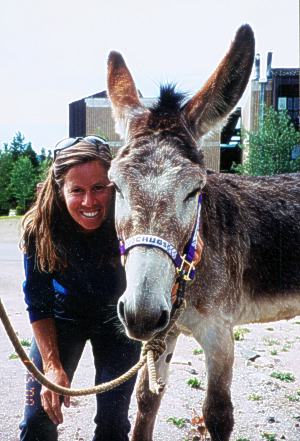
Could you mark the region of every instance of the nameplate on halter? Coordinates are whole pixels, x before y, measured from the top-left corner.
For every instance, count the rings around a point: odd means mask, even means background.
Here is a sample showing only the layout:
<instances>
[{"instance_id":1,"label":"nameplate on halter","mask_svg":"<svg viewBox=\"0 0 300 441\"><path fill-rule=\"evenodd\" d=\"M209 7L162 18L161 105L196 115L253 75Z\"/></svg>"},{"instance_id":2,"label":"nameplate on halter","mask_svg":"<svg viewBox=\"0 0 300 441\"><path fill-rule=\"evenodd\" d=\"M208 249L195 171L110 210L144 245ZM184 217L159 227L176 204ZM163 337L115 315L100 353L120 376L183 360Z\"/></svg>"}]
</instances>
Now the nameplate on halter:
<instances>
[{"instance_id":1,"label":"nameplate on halter","mask_svg":"<svg viewBox=\"0 0 300 441\"><path fill-rule=\"evenodd\" d=\"M174 260L176 259L177 254L177 250L169 243L165 240L157 236L152 235L148 235L144 234L146 235L137 235L133 236L126 240L125 241L124 246L125 244L125 248L126 252L129 248L140 245L145 246L150 246L159 248L163 250Z\"/></svg>"}]
</instances>

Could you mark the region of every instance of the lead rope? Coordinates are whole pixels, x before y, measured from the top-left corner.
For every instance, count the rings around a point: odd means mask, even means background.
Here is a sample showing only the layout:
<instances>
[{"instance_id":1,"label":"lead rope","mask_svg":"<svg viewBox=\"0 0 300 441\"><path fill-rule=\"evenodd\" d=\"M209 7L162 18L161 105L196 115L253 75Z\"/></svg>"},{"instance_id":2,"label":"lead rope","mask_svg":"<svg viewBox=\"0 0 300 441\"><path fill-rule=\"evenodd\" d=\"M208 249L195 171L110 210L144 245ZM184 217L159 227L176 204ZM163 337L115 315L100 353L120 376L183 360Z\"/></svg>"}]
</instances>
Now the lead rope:
<instances>
[{"instance_id":1,"label":"lead rope","mask_svg":"<svg viewBox=\"0 0 300 441\"><path fill-rule=\"evenodd\" d=\"M166 349L166 343L165 341L167 336L186 307L186 302L184 298L187 281L190 279L186 277L186 272L182 266L181 271L173 287L171 295L172 299L173 307L170 321L167 327L148 342L144 343L142 350L142 355L147 356L147 360L149 381L149 389L153 394L158 394L163 390L165 386L161 380L157 378L155 366L155 362ZM198 265L201 259L204 244L198 232L196 237L197 243L193 258L195 259L192 262L194 268ZM192 265L189 265L189 273Z\"/></svg>"},{"instance_id":2,"label":"lead rope","mask_svg":"<svg viewBox=\"0 0 300 441\"><path fill-rule=\"evenodd\" d=\"M187 280L181 276L175 283L172 292L172 299L173 307L170 321L166 328L149 341L143 344L139 362L121 376L109 382L104 383L88 388L73 389L60 386L48 380L42 372L40 372L30 359L19 341L0 298L0 318L4 326L5 330L17 353L25 367L39 382L50 390L58 394L68 396L81 396L104 393L120 385L128 380L132 377L147 363L149 380L149 388L152 393L158 394L163 390L164 386L161 379L157 379L155 367L155 363L166 349L166 337L185 308L184 292ZM203 243L199 235L197 236L197 247L195 255L194 266L198 264L201 259Z\"/></svg>"},{"instance_id":3,"label":"lead rope","mask_svg":"<svg viewBox=\"0 0 300 441\"><path fill-rule=\"evenodd\" d=\"M185 302L184 300L179 308L177 308L172 316L168 325L164 330L157 334L155 336L153 339L143 344L141 353L143 357L146 356L147 358L148 375L149 381L149 390L154 394L159 394L164 389L165 385L160 378L157 378L155 363L158 359L163 353L166 349L166 338L168 334L172 329L185 308Z\"/></svg>"},{"instance_id":4,"label":"lead rope","mask_svg":"<svg viewBox=\"0 0 300 441\"><path fill-rule=\"evenodd\" d=\"M0 297L0 317L6 332L16 352L27 369L41 384L57 394L68 396L81 396L104 393L120 385L128 380L132 377L147 363L149 376L149 387L152 392L158 394L164 387L160 379L156 378L155 363L166 348L165 340L168 333L174 325L177 319L184 309L184 305L177 309L170 320L169 324L166 329L159 333L151 340L143 345L139 362L121 376L108 382L88 388L73 389L60 386L48 380L45 376L33 363L28 356L21 344L13 328Z\"/></svg>"}]
</instances>

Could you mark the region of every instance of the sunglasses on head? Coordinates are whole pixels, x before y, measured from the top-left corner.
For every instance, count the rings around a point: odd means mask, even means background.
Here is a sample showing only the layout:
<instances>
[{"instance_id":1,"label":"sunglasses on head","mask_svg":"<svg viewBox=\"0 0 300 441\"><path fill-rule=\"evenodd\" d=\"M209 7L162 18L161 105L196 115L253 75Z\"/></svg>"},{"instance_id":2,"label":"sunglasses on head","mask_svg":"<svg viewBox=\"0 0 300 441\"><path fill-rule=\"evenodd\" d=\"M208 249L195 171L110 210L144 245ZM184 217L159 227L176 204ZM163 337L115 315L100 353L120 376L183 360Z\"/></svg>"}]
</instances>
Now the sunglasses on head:
<instances>
[{"instance_id":1,"label":"sunglasses on head","mask_svg":"<svg viewBox=\"0 0 300 441\"><path fill-rule=\"evenodd\" d=\"M82 141L86 142L97 147L101 146L105 146L109 147L107 142L102 138L97 136L85 136L87 137L66 138L58 142L55 147L54 152L54 161L56 158L60 153L62 151L70 147L74 146L78 143Z\"/></svg>"}]
</instances>

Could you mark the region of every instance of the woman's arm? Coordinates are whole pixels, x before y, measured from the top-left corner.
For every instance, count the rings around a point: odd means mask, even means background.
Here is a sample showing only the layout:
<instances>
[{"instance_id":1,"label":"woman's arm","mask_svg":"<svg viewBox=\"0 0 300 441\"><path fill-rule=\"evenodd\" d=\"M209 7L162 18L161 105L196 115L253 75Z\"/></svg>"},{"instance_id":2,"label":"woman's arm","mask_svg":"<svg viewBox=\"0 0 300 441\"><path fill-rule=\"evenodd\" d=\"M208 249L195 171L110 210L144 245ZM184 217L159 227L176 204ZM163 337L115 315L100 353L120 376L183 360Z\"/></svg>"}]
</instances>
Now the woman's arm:
<instances>
[{"instance_id":1,"label":"woman's arm","mask_svg":"<svg viewBox=\"0 0 300 441\"><path fill-rule=\"evenodd\" d=\"M29 255L24 254L24 263L25 279L23 283L23 290L25 297L25 301L27 305L27 310L29 314L29 318L31 323L42 319L53 318L54 290L52 280L53 278L51 274L39 271L36 264L36 257L33 250Z\"/></svg>"},{"instance_id":2,"label":"woman's arm","mask_svg":"<svg viewBox=\"0 0 300 441\"><path fill-rule=\"evenodd\" d=\"M58 348L55 321L51 318L47 318L32 322L33 331L42 359L44 372L46 377L53 382L62 386L70 387L70 383L66 373L61 365ZM41 392L41 402L42 406L54 424L59 424L63 422L63 417L61 409L60 396L43 386ZM65 396L63 401L66 407L69 407L70 401L70 397Z\"/></svg>"},{"instance_id":3,"label":"woman's arm","mask_svg":"<svg viewBox=\"0 0 300 441\"><path fill-rule=\"evenodd\" d=\"M50 318L34 321L32 325L34 336L38 346L41 356L42 356L43 366L45 372L52 368L57 369L61 368L59 353L57 343L56 329L54 319Z\"/></svg>"},{"instance_id":4,"label":"woman's arm","mask_svg":"<svg viewBox=\"0 0 300 441\"><path fill-rule=\"evenodd\" d=\"M45 376L50 380L60 385L69 387L69 380L64 370L61 365L58 348L55 323L53 317L53 311L54 295L51 275L47 273L39 271L36 265L34 249L29 255L24 255L25 280L23 284L23 289L28 312L34 335L41 354ZM59 395L52 392L46 388L42 386L41 395L41 404L44 409L54 424L60 424L63 420ZM64 397L64 403L68 408L69 404L69 397Z\"/></svg>"}]
</instances>

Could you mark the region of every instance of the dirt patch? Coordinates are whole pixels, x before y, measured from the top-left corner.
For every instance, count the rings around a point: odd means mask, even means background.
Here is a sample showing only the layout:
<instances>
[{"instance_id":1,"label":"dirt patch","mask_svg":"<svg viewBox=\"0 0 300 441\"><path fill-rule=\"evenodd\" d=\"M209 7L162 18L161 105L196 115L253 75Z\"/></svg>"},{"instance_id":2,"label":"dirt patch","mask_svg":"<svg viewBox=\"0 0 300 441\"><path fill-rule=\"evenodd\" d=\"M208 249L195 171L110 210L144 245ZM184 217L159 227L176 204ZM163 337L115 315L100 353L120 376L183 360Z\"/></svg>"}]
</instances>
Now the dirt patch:
<instances>
[{"instance_id":1,"label":"dirt patch","mask_svg":"<svg viewBox=\"0 0 300 441\"><path fill-rule=\"evenodd\" d=\"M243 340L236 342L234 374L232 389L232 397L234 405L235 425L231 440L236 441L284 440L291 441L300 441L300 317L292 320L266 324L244 326L248 331L238 333ZM181 441L193 439L191 420L194 408L196 414L201 414L201 406L205 395L206 379L204 355L199 351L193 351L200 348L193 339L181 336L178 341L175 354L170 369L170 380L157 418L154 441ZM23 276L21 255L17 247L20 220L0 220L0 295L21 338L31 339L31 331L25 309L21 287ZM0 382L1 386L0 407L0 441L18 441L18 425L22 417L24 398L24 369L19 360L12 358L13 350L0 324ZM59 441L88 441L92 439L93 431L93 418L95 411L95 397L83 397L71 400L71 408L64 411L65 420L59 429ZM87 386L93 384L94 370L90 346L87 345L72 384L76 387ZM191 378L196 378L199 382L200 389L194 389L186 383ZM130 418L133 423L136 408L134 397L130 409ZM184 427L178 427L180 418ZM279 378L273 378L274 371Z\"/></svg>"}]
</instances>

